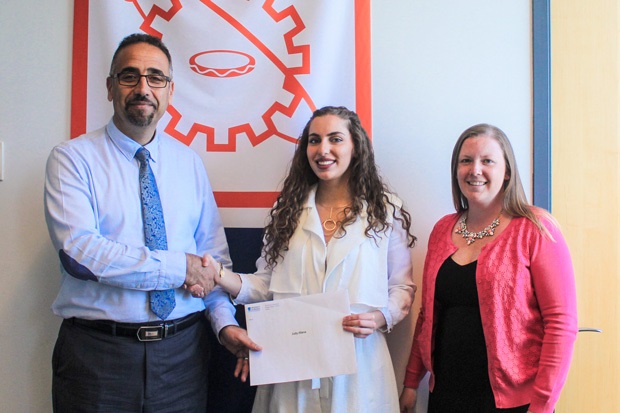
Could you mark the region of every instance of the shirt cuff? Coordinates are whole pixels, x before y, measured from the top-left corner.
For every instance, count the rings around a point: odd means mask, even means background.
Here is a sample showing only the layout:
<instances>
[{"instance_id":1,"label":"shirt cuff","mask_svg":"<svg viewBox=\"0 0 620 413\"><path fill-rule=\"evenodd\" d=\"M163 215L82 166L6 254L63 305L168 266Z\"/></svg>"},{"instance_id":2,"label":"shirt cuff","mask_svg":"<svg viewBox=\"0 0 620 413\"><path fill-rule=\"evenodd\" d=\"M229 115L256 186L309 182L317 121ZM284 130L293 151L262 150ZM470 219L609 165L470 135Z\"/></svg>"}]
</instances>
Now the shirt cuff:
<instances>
[{"instance_id":1,"label":"shirt cuff","mask_svg":"<svg viewBox=\"0 0 620 413\"><path fill-rule=\"evenodd\" d=\"M206 314L211 324L212 328L219 340L219 332L225 327L231 325L237 326L239 325L235 318L236 309L231 302L228 296L228 294L219 287L215 287L213 291L207 295L204 300L206 309Z\"/></svg>"},{"instance_id":2,"label":"shirt cuff","mask_svg":"<svg viewBox=\"0 0 620 413\"><path fill-rule=\"evenodd\" d=\"M162 254L163 262L162 275L157 289L179 288L185 283L187 268L187 261L185 252L169 251L159 251L166 253ZM159 288L160 286L164 288Z\"/></svg>"},{"instance_id":3,"label":"shirt cuff","mask_svg":"<svg viewBox=\"0 0 620 413\"><path fill-rule=\"evenodd\" d=\"M393 324L391 315L386 306L378 309L383 315L386 321L386 326L383 327L378 330L382 332L385 333L390 333L392 330L394 326Z\"/></svg>"}]
</instances>

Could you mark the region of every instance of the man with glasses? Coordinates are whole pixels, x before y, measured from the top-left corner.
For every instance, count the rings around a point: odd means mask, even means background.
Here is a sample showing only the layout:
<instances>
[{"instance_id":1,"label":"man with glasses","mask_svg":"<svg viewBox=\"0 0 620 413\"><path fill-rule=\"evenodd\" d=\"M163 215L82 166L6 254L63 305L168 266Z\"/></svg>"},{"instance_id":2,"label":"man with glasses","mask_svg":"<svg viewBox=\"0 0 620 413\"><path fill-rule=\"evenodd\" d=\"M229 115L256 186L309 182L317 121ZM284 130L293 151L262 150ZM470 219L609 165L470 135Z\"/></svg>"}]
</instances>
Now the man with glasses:
<instances>
[{"instance_id":1,"label":"man with glasses","mask_svg":"<svg viewBox=\"0 0 620 413\"><path fill-rule=\"evenodd\" d=\"M160 39L144 34L133 34L122 40L113 56L107 84L108 98L114 109L113 117L105 127L59 145L52 150L47 164L45 188L45 211L49 232L61 262L61 286L51 310L63 319L53 356L53 403L55 412L100 411L129 412L206 412L208 344L204 313L206 308L214 330L223 344L242 359L249 349L260 350L236 324L233 305L221 290L212 290L218 269L202 266L201 256L208 252L229 267L230 261L225 235L202 160L191 149L157 130L157 124L165 112L174 92L170 53ZM202 299L193 297L185 288L199 284L207 296ZM247 377L247 362L240 374Z\"/></svg>"}]
</instances>

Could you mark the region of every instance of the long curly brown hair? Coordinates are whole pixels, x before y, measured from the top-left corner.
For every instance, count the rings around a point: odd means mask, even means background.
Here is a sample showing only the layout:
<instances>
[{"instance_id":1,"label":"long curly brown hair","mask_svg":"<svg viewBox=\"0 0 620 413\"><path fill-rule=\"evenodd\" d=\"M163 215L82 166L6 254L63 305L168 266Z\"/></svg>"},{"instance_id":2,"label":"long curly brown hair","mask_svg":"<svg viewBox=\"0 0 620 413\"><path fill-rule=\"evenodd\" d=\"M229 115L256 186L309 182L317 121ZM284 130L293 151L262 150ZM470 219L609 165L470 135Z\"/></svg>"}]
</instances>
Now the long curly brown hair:
<instances>
[{"instance_id":1,"label":"long curly brown hair","mask_svg":"<svg viewBox=\"0 0 620 413\"><path fill-rule=\"evenodd\" d=\"M409 248L414 246L416 238L411 232L411 216L404 208L400 207L400 216L396 216L397 207L390 199L389 194L392 193L381 179L376 166L371 142L356 113L344 107L327 106L315 111L302 132L281 191L269 215L269 222L265 228L265 242L264 255L269 267L273 268L288 249L288 243L295 230L306 199L310 190L319 180L311 168L307 155L308 138L311 122L316 118L328 115L335 115L348 122L348 128L354 144L354 154L349 167L350 173L348 181L349 191L354 201L347 211L346 217L341 225L346 234L346 225L354 221L362 210L364 200L367 205L367 226L365 231L366 237L373 238L379 233L389 230L388 217L390 213L399 221L407 233Z\"/></svg>"}]
</instances>

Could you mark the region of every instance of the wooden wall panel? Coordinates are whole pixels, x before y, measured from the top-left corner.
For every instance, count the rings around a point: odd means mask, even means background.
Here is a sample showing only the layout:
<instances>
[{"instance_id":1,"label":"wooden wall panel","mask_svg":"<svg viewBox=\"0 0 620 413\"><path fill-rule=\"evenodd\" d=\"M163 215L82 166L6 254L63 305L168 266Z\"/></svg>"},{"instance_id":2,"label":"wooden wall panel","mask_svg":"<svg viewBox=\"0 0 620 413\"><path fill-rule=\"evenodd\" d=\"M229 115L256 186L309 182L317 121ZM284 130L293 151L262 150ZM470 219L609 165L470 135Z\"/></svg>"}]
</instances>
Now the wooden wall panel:
<instances>
[{"instance_id":1,"label":"wooden wall panel","mask_svg":"<svg viewBox=\"0 0 620 413\"><path fill-rule=\"evenodd\" d=\"M551 2L552 95L552 212L561 224L571 250L576 272L580 326L601 327L604 333L579 333L574 359L566 386L556 410L557 413L612 412L620 411L620 393L617 389L620 382L620 212L620 100L619 43L620 5L616 0L563 0Z\"/></svg>"}]
</instances>

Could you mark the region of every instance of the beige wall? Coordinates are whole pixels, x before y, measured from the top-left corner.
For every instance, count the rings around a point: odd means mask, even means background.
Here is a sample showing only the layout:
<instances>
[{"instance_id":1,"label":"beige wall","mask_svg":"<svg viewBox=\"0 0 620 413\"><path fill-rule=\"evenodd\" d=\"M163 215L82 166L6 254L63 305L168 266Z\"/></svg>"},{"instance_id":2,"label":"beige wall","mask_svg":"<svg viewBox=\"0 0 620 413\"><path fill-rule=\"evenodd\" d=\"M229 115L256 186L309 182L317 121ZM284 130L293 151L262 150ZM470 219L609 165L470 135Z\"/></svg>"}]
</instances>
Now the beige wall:
<instances>
[{"instance_id":1,"label":"beige wall","mask_svg":"<svg viewBox=\"0 0 620 413\"><path fill-rule=\"evenodd\" d=\"M600 327L604 330L602 334L580 332L568 381L557 408L557 413L612 412L620 411L620 394L617 390L620 372L620 243L620 208L619 201L620 179L620 152L619 107L620 99L619 42L620 3L616 0L552 0L552 77L553 213L559 220L571 249L576 272L580 326Z\"/></svg>"}]
</instances>

